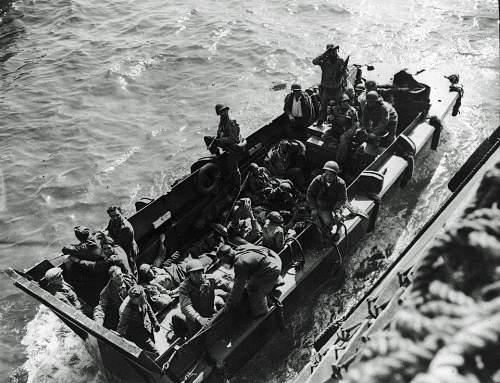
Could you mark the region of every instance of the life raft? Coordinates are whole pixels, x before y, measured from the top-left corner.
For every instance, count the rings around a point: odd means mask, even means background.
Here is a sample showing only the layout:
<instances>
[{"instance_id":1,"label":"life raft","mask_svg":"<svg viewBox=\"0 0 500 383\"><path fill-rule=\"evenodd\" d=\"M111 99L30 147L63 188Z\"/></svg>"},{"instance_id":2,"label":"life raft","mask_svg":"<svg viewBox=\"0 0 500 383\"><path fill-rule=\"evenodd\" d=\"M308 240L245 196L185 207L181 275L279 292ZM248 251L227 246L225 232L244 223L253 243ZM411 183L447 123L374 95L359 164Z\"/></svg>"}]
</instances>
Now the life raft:
<instances>
[{"instance_id":1,"label":"life raft","mask_svg":"<svg viewBox=\"0 0 500 383\"><path fill-rule=\"evenodd\" d=\"M205 164L199 168L196 180L196 187L199 192L203 194L207 194L214 193L217 189L220 183L221 178L222 174L221 168L216 164L212 162Z\"/></svg>"}]
</instances>

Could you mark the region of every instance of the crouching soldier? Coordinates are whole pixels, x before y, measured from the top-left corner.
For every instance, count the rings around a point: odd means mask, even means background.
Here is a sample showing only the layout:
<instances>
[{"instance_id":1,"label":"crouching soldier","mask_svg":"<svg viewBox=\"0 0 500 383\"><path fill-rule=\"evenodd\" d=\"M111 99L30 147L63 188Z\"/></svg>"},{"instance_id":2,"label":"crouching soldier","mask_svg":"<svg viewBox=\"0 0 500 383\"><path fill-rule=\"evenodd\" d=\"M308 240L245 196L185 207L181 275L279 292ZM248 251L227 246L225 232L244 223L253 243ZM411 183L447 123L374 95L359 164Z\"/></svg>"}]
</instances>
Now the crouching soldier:
<instances>
[{"instance_id":1,"label":"crouching soldier","mask_svg":"<svg viewBox=\"0 0 500 383\"><path fill-rule=\"evenodd\" d=\"M312 217L318 219L325 240L331 235L334 224L336 227L336 232L332 239L334 242L338 241L340 234L340 229L343 221L342 210L347 201L347 197L346 186L344 180L338 176L339 170L338 164L334 161L327 161L323 167L324 173L315 177L308 188L306 197L310 207Z\"/></svg>"},{"instance_id":2,"label":"crouching soldier","mask_svg":"<svg viewBox=\"0 0 500 383\"><path fill-rule=\"evenodd\" d=\"M137 285L129 290L127 299L125 300L120 308L120 316L117 331L120 335L131 341L144 350L159 355L155 345L154 336L154 332L160 331L160 326L151 308L147 302L146 296L143 287Z\"/></svg>"},{"instance_id":3,"label":"crouching soldier","mask_svg":"<svg viewBox=\"0 0 500 383\"><path fill-rule=\"evenodd\" d=\"M207 275L203 274L204 270L202 263L198 260L190 260L187 265L186 270L188 274L188 278L182 283L179 289L179 300L182 314L185 316L190 335L194 335L200 328L209 324L210 320L217 310L221 309L224 305L224 298L230 290L230 285L213 275Z\"/></svg>"},{"instance_id":4,"label":"crouching soldier","mask_svg":"<svg viewBox=\"0 0 500 383\"><path fill-rule=\"evenodd\" d=\"M63 271L60 267L55 267L46 271L44 279L46 284L46 290L59 299L65 303L76 308L76 309L80 310L82 305L77 296L77 295L70 284L66 283L62 275Z\"/></svg>"},{"instance_id":5,"label":"crouching soldier","mask_svg":"<svg viewBox=\"0 0 500 383\"><path fill-rule=\"evenodd\" d=\"M119 266L112 266L109 270L110 280L101 292L98 305L94 309L94 319L98 324L102 325L106 328L113 330L117 328L119 317L119 309L125 299L127 298L129 289L136 284L132 277L123 273Z\"/></svg>"},{"instance_id":6,"label":"crouching soldier","mask_svg":"<svg viewBox=\"0 0 500 383\"><path fill-rule=\"evenodd\" d=\"M277 284L280 277L282 263L280 258L274 251L262 246L248 245L239 246L236 251L226 244L217 250L217 256L222 262L230 266L234 267L234 284L226 304L225 310L228 311L235 308L241 300L246 286L250 307L251 314L255 317L262 316L268 312L267 297Z\"/></svg>"}]
</instances>

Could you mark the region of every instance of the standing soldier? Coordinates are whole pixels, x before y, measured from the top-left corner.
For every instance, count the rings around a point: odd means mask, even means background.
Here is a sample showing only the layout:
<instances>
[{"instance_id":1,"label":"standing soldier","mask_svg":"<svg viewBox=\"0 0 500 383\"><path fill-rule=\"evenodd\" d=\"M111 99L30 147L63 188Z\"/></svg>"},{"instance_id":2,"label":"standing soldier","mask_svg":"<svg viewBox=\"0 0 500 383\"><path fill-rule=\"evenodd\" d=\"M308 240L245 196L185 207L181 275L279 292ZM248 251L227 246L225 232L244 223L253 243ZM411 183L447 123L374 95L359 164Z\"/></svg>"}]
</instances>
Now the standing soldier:
<instances>
[{"instance_id":1,"label":"standing soldier","mask_svg":"<svg viewBox=\"0 0 500 383\"><path fill-rule=\"evenodd\" d=\"M279 280L282 264L280 257L273 251L265 247L248 244L240 246L234 251L229 245L224 245L219 248L217 252L217 257L224 263L234 267L234 284L229 298L226 303L226 310L234 309L242 299L246 286L251 312L254 317L262 316L268 312L267 296L274 288Z\"/></svg>"},{"instance_id":2,"label":"standing soldier","mask_svg":"<svg viewBox=\"0 0 500 383\"><path fill-rule=\"evenodd\" d=\"M287 136L291 139L298 139L304 141L306 138L306 129L312 122L313 107L309 95L302 91L301 85L297 84L293 84L291 87L291 92L285 97L284 106L284 113L288 116L289 122L287 129Z\"/></svg>"},{"instance_id":3,"label":"standing soldier","mask_svg":"<svg viewBox=\"0 0 500 383\"><path fill-rule=\"evenodd\" d=\"M130 267L134 276L137 278L137 269L136 262L139 251L139 249L134 237L134 230L130 222L122 215L122 211L120 207L112 206L107 209L107 212L110 218L107 228L108 235L113 239L115 243L125 251L128 257Z\"/></svg>"},{"instance_id":4,"label":"standing soldier","mask_svg":"<svg viewBox=\"0 0 500 383\"><path fill-rule=\"evenodd\" d=\"M318 218L322 231L326 236L330 236L334 225L336 225L336 232L332 239L334 242L338 241L340 234L340 229L343 221L342 214L342 210L347 201L347 195L346 186L344 180L338 176L339 170L338 164L334 161L327 161L323 167L324 173L315 177L308 188L306 197L310 207L312 216Z\"/></svg>"},{"instance_id":5,"label":"standing soldier","mask_svg":"<svg viewBox=\"0 0 500 383\"><path fill-rule=\"evenodd\" d=\"M227 170L232 176L238 187L241 185L241 175L238 166L238 160L245 150L245 140L241 138L239 125L235 120L231 120L228 113L229 107L222 104L217 104L215 107L216 114L220 116L220 119L216 136L205 136L204 140L207 147L212 154L220 155L220 149L222 149L228 153L227 158Z\"/></svg>"},{"instance_id":6,"label":"standing soldier","mask_svg":"<svg viewBox=\"0 0 500 383\"><path fill-rule=\"evenodd\" d=\"M320 87L321 109L321 114L318 123L319 124L323 123L326 119L326 114L327 106L331 100L338 101L344 92L344 88L346 84L347 75L346 66L346 62L338 56L339 45L335 46L329 43L326 47L326 51L321 55L312 60L312 64L321 66L322 74Z\"/></svg>"}]
</instances>

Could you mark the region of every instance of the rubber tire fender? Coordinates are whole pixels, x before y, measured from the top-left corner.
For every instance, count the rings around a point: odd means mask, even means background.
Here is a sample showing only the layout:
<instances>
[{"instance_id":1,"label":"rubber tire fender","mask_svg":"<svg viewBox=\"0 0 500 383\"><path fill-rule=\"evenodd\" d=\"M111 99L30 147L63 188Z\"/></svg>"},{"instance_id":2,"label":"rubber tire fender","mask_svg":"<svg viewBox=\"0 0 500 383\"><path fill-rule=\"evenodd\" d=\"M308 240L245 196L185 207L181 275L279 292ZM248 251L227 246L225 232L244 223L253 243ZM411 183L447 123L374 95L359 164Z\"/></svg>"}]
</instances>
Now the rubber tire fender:
<instances>
[{"instance_id":1,"label":"rubber tire fender","mask_svg":"<svg viewBox=\"0 0 500 383\"><path fill-rule=\"evenodd\" d=\"M215 163L211 162L204 165L198 170L196 181L196 188L199 192L203 194L207 194L214 193L217 189L219 185L221 180L222 174L221 168Z\"/></svg>"}]
</instances>

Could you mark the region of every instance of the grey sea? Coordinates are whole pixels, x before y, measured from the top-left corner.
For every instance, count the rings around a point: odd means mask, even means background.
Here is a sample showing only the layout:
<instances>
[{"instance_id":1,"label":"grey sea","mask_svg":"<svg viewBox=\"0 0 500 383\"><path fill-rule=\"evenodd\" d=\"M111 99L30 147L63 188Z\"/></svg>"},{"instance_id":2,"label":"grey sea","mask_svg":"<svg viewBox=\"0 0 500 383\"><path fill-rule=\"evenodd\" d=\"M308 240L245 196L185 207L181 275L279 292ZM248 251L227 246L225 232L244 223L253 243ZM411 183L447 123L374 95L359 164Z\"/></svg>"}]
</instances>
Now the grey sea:
<instances>
[{"instance_id":1,"label":"grey sea","mask_svg":"<svg viewBox=\"0 0 500 383\"><path fill-rule=\"evenodd\" d=\"M433 153L396 200L382 208L380 224L351 258L346 259L346 281L340 292L328 283L307 295L303 310L288 319L293 336L277 337L243 368L235 382L290 382L308 359L311 340L336 316L347 310L385 266L406 246L417 231L448 196L447 181L481 141L500 124L498 1L494 0L353 0L259 0L249 1L224 0L148 0L20 0L6 5L0 17L0 269L14 267L22 270L43 259L57 256L62 246L73 241L73 226L80 224L102 229L108 220L104 209L111 204L119 204L131 215L136 199L164 194L175 179L187 174L191 162L207 153L201 137L216 129L215 103L228 103L245 136L280 114L284 97L292 81L311 86L319 81L321 71L310 62L330 41L340 45L340 56L351 55L351 63L389 62L420 69L437 69L446 74L459 73L465 92L460 115L447 118L438 153ZM0 382L101 382L105 381L79 339L49 312L20 291L2 273L0 280ZM368 260L377 259L378 267L362 271Z\"/></svg>"}]
</instances>

